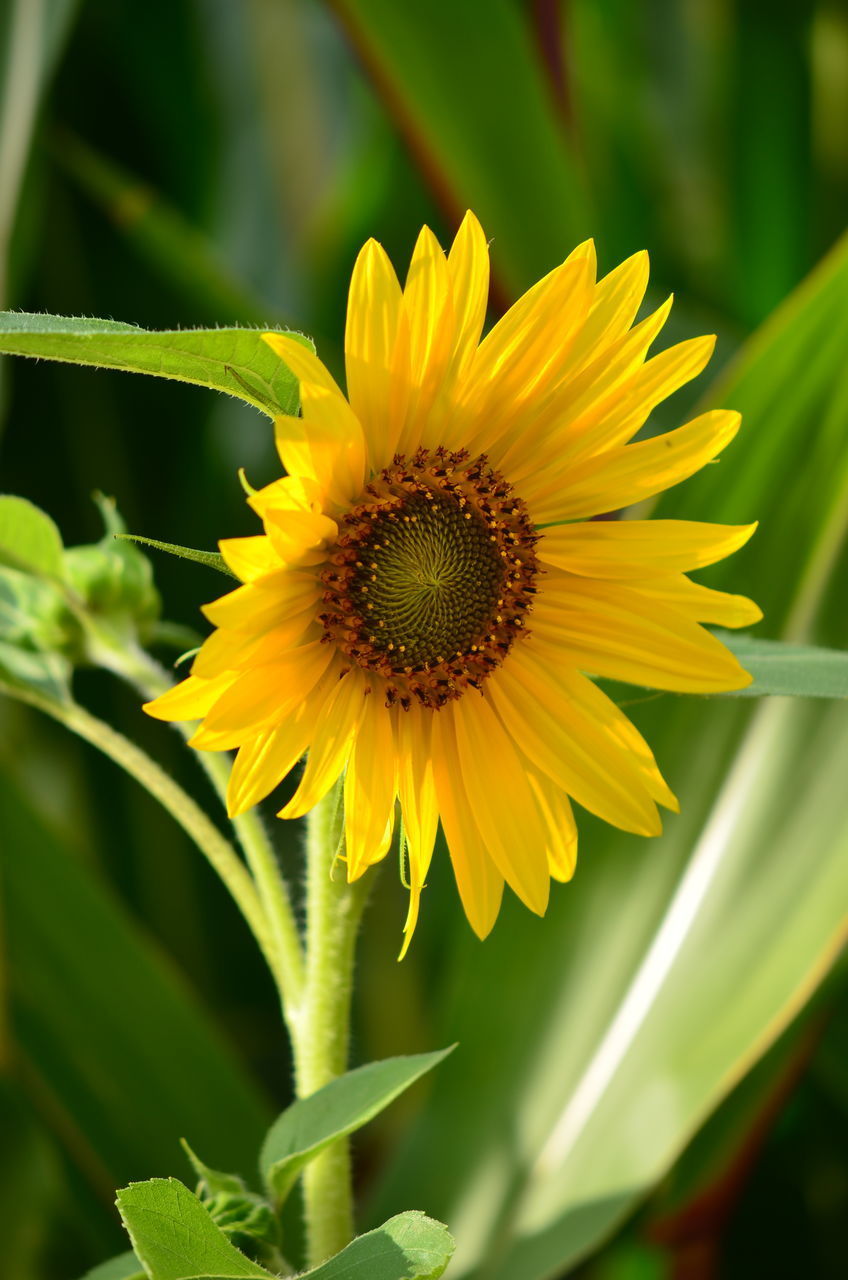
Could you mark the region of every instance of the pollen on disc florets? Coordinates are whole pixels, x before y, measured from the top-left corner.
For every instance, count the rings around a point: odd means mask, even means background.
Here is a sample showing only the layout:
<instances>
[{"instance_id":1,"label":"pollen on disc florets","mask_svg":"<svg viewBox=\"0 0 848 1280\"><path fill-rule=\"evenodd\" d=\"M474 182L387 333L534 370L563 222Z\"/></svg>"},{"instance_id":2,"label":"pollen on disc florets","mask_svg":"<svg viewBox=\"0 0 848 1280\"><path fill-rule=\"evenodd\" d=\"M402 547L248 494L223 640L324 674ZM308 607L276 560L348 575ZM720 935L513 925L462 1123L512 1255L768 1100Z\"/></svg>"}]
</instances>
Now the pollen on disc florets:
<instances>
[{"instance_id":1,"label":"pollen on disc florets","mask_svg":"<svg viewBox=\"0 0 848 1280\"><path fill-rule=\"evenodd\" d=\"M327 642L333 642L360 666L386 679L386 702L408 708L414 699L435 710L483 681L503 660L517 636L522 634L533 597L538 567L534 547L538 539L523 504L482 454L472 460L466 451L420 450L409 459L400 454L366 485L362 500L340 520L341 533L322 574L326 610L320 616Z\"/></svg>"}]
</instances>

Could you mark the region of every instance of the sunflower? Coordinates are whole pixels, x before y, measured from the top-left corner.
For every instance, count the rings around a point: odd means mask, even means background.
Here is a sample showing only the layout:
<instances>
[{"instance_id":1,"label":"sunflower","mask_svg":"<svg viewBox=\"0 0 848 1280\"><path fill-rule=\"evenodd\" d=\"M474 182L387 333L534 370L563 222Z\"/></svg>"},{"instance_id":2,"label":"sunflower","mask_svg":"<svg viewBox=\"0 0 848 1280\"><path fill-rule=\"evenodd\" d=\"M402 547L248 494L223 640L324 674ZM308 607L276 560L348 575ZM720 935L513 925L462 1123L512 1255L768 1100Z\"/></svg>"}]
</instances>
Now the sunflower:
<instances>
[{"instance_id":1,"label":"sunflower","mask_svg":"<svg viewBox=\"0 0 848 1280\"><path fill-rule=\"evenodd\" d=\"M707 411L677 430L631 443L657 404L702 371L713 351L714 337L692 338L647 358L669 312L670 300L636 324L647 283L648 255L640 252L598 281L593 243L584 243L513 306L482 339L489 283L488 245L476 217L468 213L447 256L426 226L418 238L403 290L381 245L369 240L357 259L350 288L345 342L347 397L303 339L269 334L264 338L300 381L302 415L276 418L276 443L286 475L248 497L264 532L220 542L221 554L242 585L204 609L215 629L200 649L189 678L145 708L164 720L203 719L191 742L198 750L237 750L227 797L233 817L259 802L308 754L299 786L279 816L296 819L317 804L344 772L345 862L350 882L387 854L400 808L409 879L408 944L441 821L465 913L480 938L493 928L505 882L534 913L545 913L551 878L566 882L574 872L577 840L572 800L618 828L647 836L660 834L659 806L679 808L643 737L590 676L683 692L714 693L751 682L734 655L699 624L748 625L762 616L753 602L691 582L685 573L723 558L744 544L755 528L666 520L595 520L675 485L715 458L739 430L737 412Z\"/></svg>"}]
</instances>

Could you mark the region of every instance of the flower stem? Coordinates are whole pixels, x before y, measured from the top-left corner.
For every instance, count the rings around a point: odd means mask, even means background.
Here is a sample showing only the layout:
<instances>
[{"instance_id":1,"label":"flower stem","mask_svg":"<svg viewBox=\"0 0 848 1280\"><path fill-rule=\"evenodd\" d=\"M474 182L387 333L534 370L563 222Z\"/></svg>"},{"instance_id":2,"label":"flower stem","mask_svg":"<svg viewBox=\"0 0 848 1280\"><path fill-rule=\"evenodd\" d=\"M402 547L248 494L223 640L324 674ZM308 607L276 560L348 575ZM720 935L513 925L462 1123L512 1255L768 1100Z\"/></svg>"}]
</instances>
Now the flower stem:
<instances>
[{"instance_id":1,"label":"flower stem","mask_svg":"<svg viewBox=\"0 0 848 1280\"><path fill-rule=\"evenodd\" d=\"M342 799L340 782L309 814L307 833L307 958L305 996L293 1035L297 1094L306 1097L346 1070L348 1058L355 944L367 892L361 881L349 886L335 863L342 841ZM304 1173L304 1199L307 1234L307 1264L312 1267L341 1250L354 1236L353 1205L349 1143L343 1138L309 1164Z\"/></svg>"}]
</instances>

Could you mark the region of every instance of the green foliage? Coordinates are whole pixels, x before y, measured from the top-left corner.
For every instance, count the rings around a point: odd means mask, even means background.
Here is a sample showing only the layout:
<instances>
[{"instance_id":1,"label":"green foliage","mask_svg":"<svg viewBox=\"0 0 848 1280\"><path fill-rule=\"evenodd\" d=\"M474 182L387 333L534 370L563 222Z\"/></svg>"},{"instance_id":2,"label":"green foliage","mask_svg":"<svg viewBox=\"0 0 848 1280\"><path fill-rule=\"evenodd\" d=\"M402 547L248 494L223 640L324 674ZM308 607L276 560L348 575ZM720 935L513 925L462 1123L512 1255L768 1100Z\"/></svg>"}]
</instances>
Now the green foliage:
<instances>
[{"instance_id":1,"label":"green foliage","mask_svg":"<svg viewBox=\"0 0 848 1280\"><path fill-rule=\"evenodd\" d=\"M117 1205L137 1256L142 1262L151 1280L194 1280L198 1277L214 1277L229 1280L241 1277L268 1277L272 1274L251 1261L236 1249L200 1202L183 1184L172 1178L130 1184L118 1193Z\"/></svg>"},{"instance_id":2,"label":"green foliage","mask_svg":"<svg viewBox=\"0 0 848 1280\"><path fill-rule=\"evenodd\" d=\"M121 1216L150 1280L237 1280L243 1277L270 1278L272 1273L252 1262L236 1249L197 1198L175 1179L156 1179L131 1185L118 1193L117 1202ZM450 1259L454 1246L447 1228L419 1213L410 1212L397 1216L379 1228L356 1239L338 1255L302 1275L304 1280L386 1280L438 1280Z\"/></svg>"},{"instance_id":3,"label":"green foliage","mask_svg":"<svg viewBox=\"0 0 848 1280\"><path fill-rule=\"evenodd\" d=\"M0 498L0 561L21 571L56 577L62 576L63 545L60 533L54 521L27 499L3 494Z\"/></svg>"},{"instance_id":4,"label":"green foliage","mask_svg":"<svg viewBox=\"0 0 848 1280\"><path fill-rule=\"evenodd\" d=\"M97 1175L99 1189L117 1186L134 1173L179 1167L177 1136L181 1131L234 1167L250 1165L267 1123L267 1104L184 983L153 942L71 848L24 804L8 779L0 775L0 874L3 884L10 1009L17 1058L26 1081L35 1085L35 1104L44 1105L72 1159Z\"/></svg>"},{"instance_id":5,"label":"green foliage","mask_svg":"<svg viewBox=\"0 0 848 1280\"><path fill-rule=\"evenodd\" d=\"M452 1051L452 1047L446 1050L370 1063L340 1076L307 1098L297 1100L283 1112L269 1131L260 1155L260 1168L269 1191L278 1205L284 1201L304 1167L337 1139L352 1134L384 1109L414 1083L441 1062Z\"/></svg>"},{"instance_id":6,"label":"green foliage","mask_svg":"<svg viewBox=\"0 0 848 1280\"><path fill-rule=\"evenodd\" d=\"M843 699L848 697L848 653L809 645L795 645L743 635L720 634L721 640L731 648L747 671L754 675L754 683L746 689L736 691L737 696L789 695L802 697Z\"/></svg>"},{"instance_id":7,"label":"green foliage","mask_svg":"<svg viewBox=\"0 0 848 1280\"><path fill-rule=\"evenodd\" d=\"M281 1259L280 1251L281 1235L280 1221L269 1202L263 1197L251 1191L240 1176L212 1169L199 1159L184 1139L182 1145L199 1180L196 1195L208 1210L214 1222L224 1231L234 1244L254 1260L278 1269Z\"/></svg>"},{"instance_id":8,"label":"green foliage","mask_svg":"<svg viewBox=\"0 0 848 1280\"><path fill-rule=\"evenodd\" d=\"M63 317L15 312L0 313L0 352L160 376L215 389L237 397L272 416L293 412L298 403L297 381L262 339L263 330L243 328L202 329L153 332L109 320ZM288 332L270 327L268 331Z\"/></svg>"},{"instance_id":9,"label":"green foliage","mask_svg":"<svg viewBox=\"0 0 848 1280\"><path fill-rule=\"evenodd\" d=\"M153 581L152 567L146 557L123 538L125 527L113 500L98 494L95 498L105 525L105 536L95 544L69 548L64 555L63 576L82 607L82 615L76 610L82 632L77 654L78 659L108 665L108 651L112 646L149 644L161 610L161 602Z\"/></svg>"},{"instance_id":10,"label":"green foliage","mask_svg":"<svg viewBox=\"0 0 848 1280\"><path fill-rule=\"evenodd\" d=\"M380 1227L357 1238L334 1258L305 1273L302 1280L437 1280L443 1273L453 1253L454 1243L446 1227L420 1213L412 1211L395 1216Z\"/></svg>"},{"instance_id":11,"label":"green foliage","mask_svg":"<svg viewBox=\"0 0 848 1280\"><path fill-rule=\"evenodd\" d=\"M105 1262L87 1272L80 1280L146 1280L146 1272L142 1269L134 1252L128 1251Z\"/></svg>"}]
</instances>

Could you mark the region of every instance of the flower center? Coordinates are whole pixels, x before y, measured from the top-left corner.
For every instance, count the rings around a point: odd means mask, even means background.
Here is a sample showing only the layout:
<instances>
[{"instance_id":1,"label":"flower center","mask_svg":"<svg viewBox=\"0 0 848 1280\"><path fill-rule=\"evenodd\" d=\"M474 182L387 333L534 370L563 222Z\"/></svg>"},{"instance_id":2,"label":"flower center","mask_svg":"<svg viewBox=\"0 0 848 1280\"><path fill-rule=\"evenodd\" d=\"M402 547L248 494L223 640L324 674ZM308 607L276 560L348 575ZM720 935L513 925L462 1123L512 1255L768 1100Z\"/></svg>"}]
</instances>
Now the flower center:
<instances>
[{"instance_id":1,"label":"flower center","mask_svg":"<svg viewBox=\"0 0 848 1280\"><path fill-rule=\"evenodd\" d=\"M434 709L476 686L504 659L531 605L537 564L533 548L537 539L525 509L500 475L487 466L485 455L471 461L467 452L432 451L421 450L408 460L400 454L367 485L363 500L341 520L344 530L330 554L330 566L322 573L327 611L320 615L327 641L334 641L348 657L387 680L386 701L408 708L413 698Z\"/></svg>"}]
</instances>

